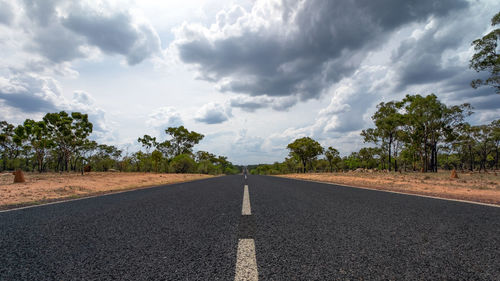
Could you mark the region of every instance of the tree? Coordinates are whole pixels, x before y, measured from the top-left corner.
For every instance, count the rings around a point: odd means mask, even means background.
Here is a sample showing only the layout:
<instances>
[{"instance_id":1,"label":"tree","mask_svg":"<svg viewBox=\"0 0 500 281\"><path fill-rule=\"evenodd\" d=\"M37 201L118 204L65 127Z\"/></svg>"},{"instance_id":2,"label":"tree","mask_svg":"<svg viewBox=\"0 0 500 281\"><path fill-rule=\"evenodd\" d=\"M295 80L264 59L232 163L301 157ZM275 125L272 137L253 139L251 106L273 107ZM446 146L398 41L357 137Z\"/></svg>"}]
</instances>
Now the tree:
<instances>
[{"instance_id":1,"label":"tree","mask_svg":"<svg viewBox=\"0 0 500 281\"><path fill-rule=\"evenodd\" d=\"M37 168L38 172L42 172L45 168L45 160L48 150L54 146L54 143L49 133L48 127L44 121L35 121L30 119L26 119L22 126L21 125L16 128L16 134L19 139L26 140L31 146L34 151L35 156L37 163Z\"/></svg>"},{"instance_id":2,"label":"tree","mask_svg":"<svg viewBox=\"0 0 500 281\"><path fill-rule=\"evenodd\" d=\"M161 152L157 150L154 150L151 155L153 166L154 169L157 174L159 170L159 167L161 163L163 156Z\"/></svg>"},{"instance_id":3,"label":"tree","mask_svg":"<svg viewBox=\"0 0 500 281\"><path fill-rule=\"evenodd\" d=\"M196 162L187 154L180 154L175 157L172 160L170 164L172 168L175 173L188 173L193 172L196 166Z\"/></svg>"},{"instance_id":4,"label":"tree","mask_svg":"<svg viewBox=\"0 0 500 281\"><path fill-rule=\"evenodd\" d=\"M143 138L138 137L138 142L141 143L142 146L146 148L147 153L149 153L149 149L152 147L156 147L158 146L158 142L156 141L156 137L152 137L148 135L144 135Z\"/></svg>"},{"instance_id":5,"label":"tree","mask_svg":"<svg viewBox=\"0 0 500 281\"><path fill-rule=\"evenodd\" d=\"M335 165L337 169L337 163L342 159L340 159L338 150L330 146L325 152L325 156L329 164L330 168L330 172L334 171L333 170L333 165Z\"/></svg>"},{"instance_id":6,"label":"tree","mask_svg":"<svg viewBox=\"0 0 500 281\"><path fill-rule=\"evenodd\" d=\"M181 154L193 154L192 150L194 146L200 142L205 136L196 132L187 130L183 125L179 127L170 127L165 130L166 134L171 136L171 139L161 143L158 145L158 149L162 151L167 157L171 155L175 157Z\"/></svg>"},{"instance_id":7,"label":"tree","mask_svg":"<svg viewBox=\"0 0 500 281\"><path fill-rule=\"evenodd\" d=\"M407 95L398 105L404 110L403 119L403 132L402 137L409 149L417 152L420 158L422 171L426 172L430 170L437 173L438 162L437 158L438 152L438 143L444 141L451 141L454 136L453 132L462 126L465 116L472 114L470 104L467 103L457 106L448 107L444 104L440 102L433 93L424 97L420 95Z\"/></svg>"},{"instance_id":8,"label":"tree","mask_svg":"<svg viewBox=\"0 0 500 281\"><path fill-rule=\"evenodd\" d=\"M495 165L496 169L498 169L499 157L500 136L500 119L499 119L492 121L489 126L491 127L491 134L492 140L494 144L495 152Z\"/></svg>"},{"instance_id":9,"label":"tree","mask_svg":"<svg viewBox=\"0 0 500 281\"><path fill-rule=\"evenodd\" d=\"M471 82L471 86L476 89L477 88L484 85L489 85L494 88L497 94L500 94L500 55L497 53L498 43L500 39L500 28L498 28L493 30L481 38L473 41L472 44L476 52L470 61L470 67L478 72L482 71L486 71L490 73L490 77L485 80L481 79L476 79ZM491 18L491 25L494 26L500 24L500 12Z\"/></svg>"},{"instance_id":10,"label":"tree","mask_svg":"<svg viewBox=\"0 0 500 281\"><path fill-rule=\"evenodd\" d=\"M19 148L14 139L15 134L14 129L15 131L15 126L5 121L0 121L0 147L2 154L2 170L6 170L8 166L7 167L8 162L14 160L19 154ZM12 169L12 166L8 167Z\"/></svg>"},{"instance_id":11,"label":"tree","mask_svg":"<svg viewBox=\"0 0 500 281\"><path fill-rule=\"evenodd\" d=\"M69 171L69 167L68 164L72 164L72 169L76 170L76 163L81 156L80 152L88 136L91 134L93 127L92 123L88 119L88 115L77 112L74 112L70 115L64 111L57 113L47 113L43 118L44 121L51 135L51 137L58 149L58 159L57 164L58 170L62 171L64 170Z\"/></svg>"},{"instance_id":12,"label":"tree","mask_svg":"<svg viewBox=\"0 0 500 281\"><path fill-rule=\"evenodd\" d=\"M391 157L391 151L394 151L395 157L395 170L398 170L396 157L398 152L400 135L400 130L403 124L403 116L399 112L399 107L397 103L393 101L386 103L382 102L377 106L377 110L372 117L376 127L375 129L363 130L361 134L364 138L364 142L372 142L377 143L381 141L383 146L387 146L388 154L388 170L391 171L391 166L392 162Z\"/></svg>"},{"instance_id":13,"label":"tree","mask_svg":"<svg viewBox=\"0 0 500 281\"><path fill-rule=\"evenodd\" d=\"M302 137L304 138L297 139L286 147L290 150L290 155L299 158L303 166L303 172L307 172L307 164L312 162L317 156L323 153L323 149L319 143L311 138L307 137Z\"/></svg>"},{"instance_id":14,"label":"tree","mask_svg":"<svg viewBox=\"0 0 500 281\"><path fill-rule=\"evenodd\" d=\"M480 163L479 172L482 168L486 173L486 164L487 158L489 154L493 147L493 143L492 132L491 127L487 125L482 125L478 126L474 126L472 132L472 136L474 139L476 144L478 155L479 155Z\"/></svg>"}]
</instances>

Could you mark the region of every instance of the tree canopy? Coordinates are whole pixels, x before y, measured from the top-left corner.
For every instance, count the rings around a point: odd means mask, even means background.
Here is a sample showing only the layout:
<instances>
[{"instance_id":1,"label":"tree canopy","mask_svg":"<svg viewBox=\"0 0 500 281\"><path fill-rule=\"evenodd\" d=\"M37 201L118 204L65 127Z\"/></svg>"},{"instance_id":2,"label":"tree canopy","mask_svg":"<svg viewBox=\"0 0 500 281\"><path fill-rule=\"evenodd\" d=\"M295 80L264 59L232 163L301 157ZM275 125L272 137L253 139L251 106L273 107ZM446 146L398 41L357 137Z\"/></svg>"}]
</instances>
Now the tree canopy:
<instances>
[{"instance_id":1,"label":"tree canopy","mask_svg":"<svg viewBox=\"0 0 500 281\"><path fill-rule=\"evenodd\" d=\"M307 165L309 163L319 155L323 153L323 149L321 145L316 141L309 137L304 137L295 140L294 142L290 143L287 147L290 151L290 155L299 158L303 166L303 171L305 172L308 170Z\"/></svg>"},{"instance_id":2,"label":"tree canopy","mask_svg":"<svg viewBox=\"0 0 500 281\"><path fill-rule=\"evenodd\" d=\"M492 86L495 90L497 94L500 94L500 56L497 52L500 38L500 28L496 28L481 38L473 41L471 46L474 46L475 53L470 61L470 67L478 72L484 71L489 72L490 76L486 79L476 79L471 82L471 87L476 88L486 85ZM494 26L500 24L500 12L491 18L491 25Z\"/></svg>"}]
</instances>

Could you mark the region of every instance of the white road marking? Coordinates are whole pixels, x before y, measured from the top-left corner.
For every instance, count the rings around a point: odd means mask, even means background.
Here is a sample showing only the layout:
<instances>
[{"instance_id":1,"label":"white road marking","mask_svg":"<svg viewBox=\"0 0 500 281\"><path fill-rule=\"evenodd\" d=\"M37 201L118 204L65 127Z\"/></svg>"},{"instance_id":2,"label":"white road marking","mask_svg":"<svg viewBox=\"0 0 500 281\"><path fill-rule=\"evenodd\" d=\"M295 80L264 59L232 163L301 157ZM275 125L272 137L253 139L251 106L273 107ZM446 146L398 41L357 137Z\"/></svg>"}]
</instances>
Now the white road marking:
<instances>
[{"instance_id":1,"label":"white road marking","mask_svg":"<svg viewBox=\"0 0 500 281\"><path fill-rule=\"evenodd\" d=\"M256 258L255 244L254 239L239 239L238 245L236 266L235 273L235 281L258 281L258 272ZM250 216L251 214L250 200L249 196L248 185L244 185L244 191L242 207L242 216Z\"/></svg>"},{"instance_id":2,"label":"white road marking","mask_svg":"<svg viewBox=\"0 0 500 281\"><path fill-rule=\"evenodd\" d=\"M244 191L242 209L242 215L251 215L251 207L250 202L248 189L248 185L245 185L244 187Z\"/></svg>"},{"instance_id":3,"label":"white road marking","mask_svg":"<svg viewBox=\"0 0 500 281\"><path fill-rule=\"evenodd\" d=\"M258 281L258 274L256 258L255 251L255 246L254 239L240 239L238 245L236 266L235 281Z\"/></svg>"}]
</instances>

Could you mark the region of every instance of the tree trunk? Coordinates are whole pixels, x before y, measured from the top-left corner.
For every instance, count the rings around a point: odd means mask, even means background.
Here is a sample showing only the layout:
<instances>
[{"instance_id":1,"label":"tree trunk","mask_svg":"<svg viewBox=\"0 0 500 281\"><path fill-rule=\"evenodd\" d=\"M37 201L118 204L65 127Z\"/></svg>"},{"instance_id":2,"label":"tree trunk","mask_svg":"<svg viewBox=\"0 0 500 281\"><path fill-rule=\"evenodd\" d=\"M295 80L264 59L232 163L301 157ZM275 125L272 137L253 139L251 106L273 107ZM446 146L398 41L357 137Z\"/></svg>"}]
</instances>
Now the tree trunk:
<instances>
[{"instance_id":1,"label":"tree trunk","mask_svg":"<svg viewBox=\"0 0 500 281\"><path fill-rule=\"evenodd\" d=\"M498 170L499 154L498 143L496 146L496 157L495 162L496 170Z\"/></svg>"},{"instance_id":2,"label":"tree trunk","mask_svg":"<svg viewBox=\"0 0 500 281\"><path fill-rule=\"evenodd\" d=\"M389 140L389 146L388 153L389 151L388 156L389 156L388 159L389 157L388 162L388 169L390 173L391 169L391 150L392 142L392 138L390 135Z\"/></svg>"},{"instance_id":3,"label":"tree trunk","mask_svg":"<svg viewBox=\"0 0 500 281\"><path fill-rule=\"evenodd\" d=\"M435 145L435 161L434 165L435 167L435 171L433 171L437 173L438 169L438 153L437 142Z\"/></svg>"},{"instance_id":4,"label":"tree trunk","mask_svg":"<svg viewBox=\"0 0 500 281\"><path fill-rule=\"evenodd\" d=\"M472 148L470 144L468 146L469 151L470 163L470 168L469 166L470 171L473 171L474 169L474 164L473 157Z\"/></svg>"},{"instance_id":5,"label":"tree trunk","mask_svg":"<svg viewBox=\"0 0 500 281\"><path fill-rule=\"evenodd\" d=\"M7 168L7 159L5 151L2 158L3 159L2 164L3 168L2 166L2 171L5 171Z\"/></svg>"}]
</instances>

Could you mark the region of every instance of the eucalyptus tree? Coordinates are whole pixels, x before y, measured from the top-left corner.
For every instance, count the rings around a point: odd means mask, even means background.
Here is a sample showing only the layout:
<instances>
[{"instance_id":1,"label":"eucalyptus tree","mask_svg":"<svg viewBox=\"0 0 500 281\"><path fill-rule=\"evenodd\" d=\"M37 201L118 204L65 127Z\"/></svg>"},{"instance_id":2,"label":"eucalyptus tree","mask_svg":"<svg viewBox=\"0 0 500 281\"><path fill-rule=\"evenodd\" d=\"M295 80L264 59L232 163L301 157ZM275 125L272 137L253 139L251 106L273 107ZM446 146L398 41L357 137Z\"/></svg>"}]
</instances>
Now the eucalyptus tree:
<instances>
[{"instance_id":1,"label":"eucalyptus tree","mask_svg":"<svg viewBox=\"0 0 500 281\"><path fill-rule=\"evenodd\" d=\"M140 136L137 141L145 148L146 148L146 153L150 154L149 153L149 151L152 147L156 147L158 146L158 142L156 141L156 137L152 137L146 134L141 138Z\"/></svg>"},{"instance_id":2,"label":"eucalyptus tree","mask_svg":"<svg viewBox=\"0 0 500 281\"><path fill-rule=\"evenodd\" d=\"M420 95L408 95L398 104L403 110L403 139L411 149L416 149L421 161L422 169L425 172L429 170L437 172L438 162L437 156L438 154L438 143L445 141L451 141L454 136L453 131L463 126L464 118L472 113L470 104L465 103L461 105L449 107L439 101L433 93L424 97Z\"/></svg>"},{"instance_id":3,"label":"eucalyptus tree","mask_svg":"<svg viewBox=\"0 0 500 281\"><path fill-rule=\"evenodd\" d=\"M337 163L341 161L338 150L330 146L330 147L327 148L324 154L329 164L330 170L330 172L333 172L333 167L335 164L336 169L338 169Z\"/></svg>"},{"instance_id":4,"label":"eucalyptus tree","mask_svg":"<svg viewBox=\"0 0 500 281\"><path fill-rule=\"evenodd\" d=\"M183 125L179 127L170 127L165 130L166 134L170 136L170 140L164 141L164 146L170 150L173 156L177 156L181 154L192 154L192 150L194 146L200 142L205 136L194 131L187 130Z\"/></svg>"},{"instance_id":5,"label":"eucalyptus tree","mask_svg":"<svg viewBox=\"0 0 500 281\"><path fill-rule=\"evenodd\" d=\"M492 121L489 126L491 127L491 135L494 146L495 152L495 166L497 170L498 168L499 160L499 156L500 136L500 119L499 119Z\"/></svg>"},{"instance_id":6,"label":"eucalyptus tree","mask_svg":"<svg viewBox=\"0 0 500 281\"><path fill-rule=\"evenodd\" d=\"M80 153L87 138L91 134L93 129L93 125L88 119L88 115L76 112L69 114L64 111L57 113L47 113L43 118L43 120L47 126L49 132L58 150L58 154L57 169L61 171L65 170L69 172L69 163L73 157L75 164L77 159L81 157Z\"/></svg>"},{"instance_id":7,"label":"eucalyptus tree","mask_svg":"<svg viewBox=\"0 0 500 281\"><path fill-rule=\"evenodd\" d=\"M30 119L26 119L23 124L16 128L16 135L19 140L26 140L29 144L31 149L33 149L37 167L37 171L41 172L45 170L45 161L48 153L51 148L54 147L54 142L50 134L47 124L43 121L35 121Z\"/></svg>"},{"instance_id":8,"label":"eucalyptus tree","mask_svg":"<svg viewBox=\"0 0 500 281\"><path fill-rule=\"evenodd\" d=\"M486 164L488 156L493 149L493 139L491 127L487 125L478 125L480 126L475 126L472 132L472 136L474 139L476 146L476 150L479 157L479 172L482 168L486 173Z\"/></svg>"},{"instance_id":9,"label":"eucalyptus tree","mask_svg":"<svg viewBox=\"0 0 500 281\"><path fill-rule=\"evenodd\" d=\"M386 103L382 102L377 106L377 110L372 117L376 127L368 130L363 130L361 134L364 138L364 142L372 142L377 143L380 141L382 145L387 147L388 155L388 169L391 171L392 162L391 157L394 151L395 166L395 170L397 170L397 156L399 148L399 140L401 139L401 135L400 131L403 125L403 115L399 112L400 106L394 100Z\"/></svg>"},{"instance_id":10,"label":"eucalyptus tree","mask_svg":"<svg viewBox=\"0 0 500 281\"><path fill-rule=\"evenodd\" d=\"M497 53L498 48L498 44L500 40L500 28L496 28L481 38L473 41L471 46L474 46L475 53L470 61L470 67L478 72L483 71L489 71L490 77L484 80L480 79L473 80L471 83L472 88L477 88L484 85L488 85L493 87L498 95L500 92L500 54ZM500 12L491 18L491 24L493 27L500 24Z\"/></svg>"},{"instance_id":11,"label":"eucalyptus tree","mask_svg":"<svg viewBox=\"0 0 500 281\"><path fill-rule=\"evenodd\" d=\"M303 172L307 172L307 163L311 164L312 160L316 159L317 156L323 153L323 149L324 150L318 142L309 137L305 137L294 140L296 141L289 143L287 147L290 151L290 156L296 156L301 162L303 166Z\"/></svg>"},{"instance_id":12,"label":"eucalyptus tree","mask_svg":"<svg viewBox=\"0 0 500 281\"><path fill-rule=\"evenodd\" d=\"M2 155L2 170L6 170L8 168L13 168L12 161L18 157L19 153L19 147L14 140L15 136L15 126L5 121L0 121L0 147Z\"/></svg>"}]
</instances>

